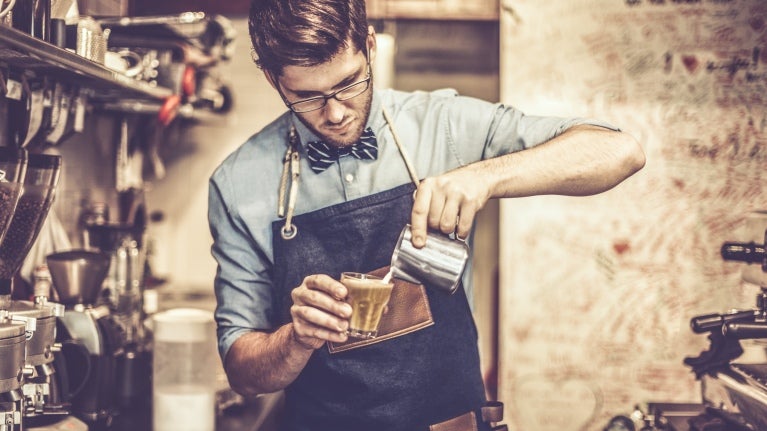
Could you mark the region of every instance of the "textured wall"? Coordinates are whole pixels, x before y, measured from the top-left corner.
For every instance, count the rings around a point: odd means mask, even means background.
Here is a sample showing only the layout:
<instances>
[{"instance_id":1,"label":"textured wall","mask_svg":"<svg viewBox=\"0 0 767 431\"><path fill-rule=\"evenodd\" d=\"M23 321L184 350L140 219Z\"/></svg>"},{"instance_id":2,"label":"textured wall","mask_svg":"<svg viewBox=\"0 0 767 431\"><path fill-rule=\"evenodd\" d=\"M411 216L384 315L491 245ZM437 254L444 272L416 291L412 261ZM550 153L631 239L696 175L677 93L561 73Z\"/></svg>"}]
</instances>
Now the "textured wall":
<instances>
[{"instance_id":1,"label":"textured wall","mask_svg":"<svg viewBox=\"0 0 767 431\"><path fill-rule=\"evenodd\" d=\"M634 404L652 401L700 401L699 386L682 361L708 347L705 337L691 333L688 320L695 315L723 311L733 307L752 307L757 287L740 282L741 264L723 262L718 253L722 242L741 239L747 212L767 208L767 90L767 2L756 0L508 0L502 3L501 54L501 99L530 113L591 116L608 120L639 138L647 154L647 168L616 188L599 196L579 198L547 196L503 201L501 208L501 255L500 398L507 402L511 426L521 430L601 430L612 415L630 412Z\"/></svg>"}]
</instances>

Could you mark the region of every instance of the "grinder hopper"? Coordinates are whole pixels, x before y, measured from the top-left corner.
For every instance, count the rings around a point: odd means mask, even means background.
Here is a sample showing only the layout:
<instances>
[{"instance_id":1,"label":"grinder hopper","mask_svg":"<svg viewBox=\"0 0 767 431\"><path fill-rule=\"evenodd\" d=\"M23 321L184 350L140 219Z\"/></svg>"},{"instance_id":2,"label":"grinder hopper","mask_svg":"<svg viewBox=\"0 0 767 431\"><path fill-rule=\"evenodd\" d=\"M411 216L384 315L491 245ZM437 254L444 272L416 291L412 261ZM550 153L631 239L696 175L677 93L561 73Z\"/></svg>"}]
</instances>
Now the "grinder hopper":
<instances>
[{"instance_id":1,"label":"grinder hopper","mask_svg":"<svg viewBox=\"0 0 767 431\"><path fill-rule=\"evenodd\" d=\"M51 278L60 303L67 305L75 305L79 304L92 305L96 302L104 280L108 272L110 264L110 256L106 253L87 250L71 250L55 253L47 256L46 260L51 274Z\"/></svg>"}]
</instances>

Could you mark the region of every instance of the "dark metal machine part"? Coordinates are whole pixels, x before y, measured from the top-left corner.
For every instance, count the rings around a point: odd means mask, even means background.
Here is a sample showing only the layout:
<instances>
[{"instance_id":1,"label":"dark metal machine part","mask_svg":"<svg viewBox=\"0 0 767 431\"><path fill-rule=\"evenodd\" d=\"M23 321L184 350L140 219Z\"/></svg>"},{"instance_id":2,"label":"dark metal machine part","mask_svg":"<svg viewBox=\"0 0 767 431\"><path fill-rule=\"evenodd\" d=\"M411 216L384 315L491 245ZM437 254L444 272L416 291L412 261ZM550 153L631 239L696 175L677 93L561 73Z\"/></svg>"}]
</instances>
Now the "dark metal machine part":
<instances>
[{"instance_id":1,"label":"dark metal machine part","mask_svg":"<svg viewBox=\"0 0 767 431\"><path fill-rule=\"evenodd\" d=\"M743 280L761 287L757 294L755 308L730 310L724 313L711 313L693 317L690 322L691 330L697 334L707 334L710 343L708 348L695 357L686 357L683 362L690 367L701 384L703 404L649 403L644 409L637 406L632 414L614 416L602 431L752 431L767 430L767 363L741 363L737 360L744 354L741 340L767 340L767 286L764 277L753 275L759 272L767 274L767 227L759 227L752 235L751 242L725 242L719 251L724 260L745 263L749 266L743 272ZM767 354L767 347L763 348Z\"/></svg>"},{"instance_id":2,"label":"dark metal machine part","mask_svg":"<svg viewBox=\"0 0 767 431\"><path fill-rule=\"evenodd\" d=\"M701 382L702 396L706 410L705 414L711 419L706 430L767 430L767 363L739 363L738 358L744 353L741 340L767 339L767 286L762 285L757 295L755 309L735 310L721 314L709 314L694 317L691 321L691 329L698 334L709 333L710 349L701 352L699 356L685 358L684 363L691 368ZM767 273L767 253L764 248L767 241L767 230L764 231L764 239L761 244L754 241L746 243L726 242L721 246L721 255L724 260L760 265L762 272Z\"/></svg>"}]
</instances>

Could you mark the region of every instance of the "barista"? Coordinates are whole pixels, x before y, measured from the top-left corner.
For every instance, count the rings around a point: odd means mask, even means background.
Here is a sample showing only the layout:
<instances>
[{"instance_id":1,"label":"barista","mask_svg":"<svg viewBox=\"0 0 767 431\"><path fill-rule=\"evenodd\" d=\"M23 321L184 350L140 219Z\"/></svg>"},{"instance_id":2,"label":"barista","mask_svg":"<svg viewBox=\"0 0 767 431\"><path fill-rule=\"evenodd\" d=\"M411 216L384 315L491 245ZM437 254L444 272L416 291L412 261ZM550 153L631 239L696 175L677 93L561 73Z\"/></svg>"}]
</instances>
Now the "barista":
<instances>
[{"instance_id":1,"label":"barista","mask_svg":"<svg viewBox=\"0 0 767 431\"><path fill-rule=\"evenodd\" d=\"M246 395L286 390L286 430L388 430L491 429L484 419L485 393L480 373L476 332L467 299L472 287L467 282L451 296L425 286L426 297L403 312L392 302L388 315L412 315L391 337L369 341L350 339L346 334L350 312L344 287L337 279L342 271L385 271L402 227L411 222L414 246L422 248L428 228L470 236L476 213L491 199L547 194L588 195L608 190L641 168L645 160L635 139L604 123L582 119L527 116L513 107L460 96L451 90L413 93L375 89L372 65L376 57L375 31L367 25L364 0L253 0L249 21L256 62L289 109L227 157L210 178L209 221L214 243L211 251L219 264L215 282L220 353L232 388Z\"/></svg>"}]
</instances>

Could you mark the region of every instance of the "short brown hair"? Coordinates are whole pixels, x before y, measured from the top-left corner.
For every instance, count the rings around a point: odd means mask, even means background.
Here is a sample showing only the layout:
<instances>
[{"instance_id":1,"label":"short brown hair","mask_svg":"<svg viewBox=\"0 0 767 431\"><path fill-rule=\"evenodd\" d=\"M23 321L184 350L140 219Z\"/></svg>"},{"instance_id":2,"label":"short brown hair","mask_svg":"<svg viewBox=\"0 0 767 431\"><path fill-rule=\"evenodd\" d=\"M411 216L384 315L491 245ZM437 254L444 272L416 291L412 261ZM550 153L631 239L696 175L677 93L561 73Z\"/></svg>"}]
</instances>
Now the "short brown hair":
<instances>
[{"instance_id":1,"label":"short brown hair","mask_svg":"<svg viewBox=\"0 0 767 431\"><path fill-rule=\"evenodd\" d=\"M364 49L368 32L365 0L251 0L249 19L249 31L255 54L254 59L259 67L276 76L281 75L284 67L289 65L304 66L315 66L329 61L351 43L358 49Z\"/></svg>"}]
</instances>

